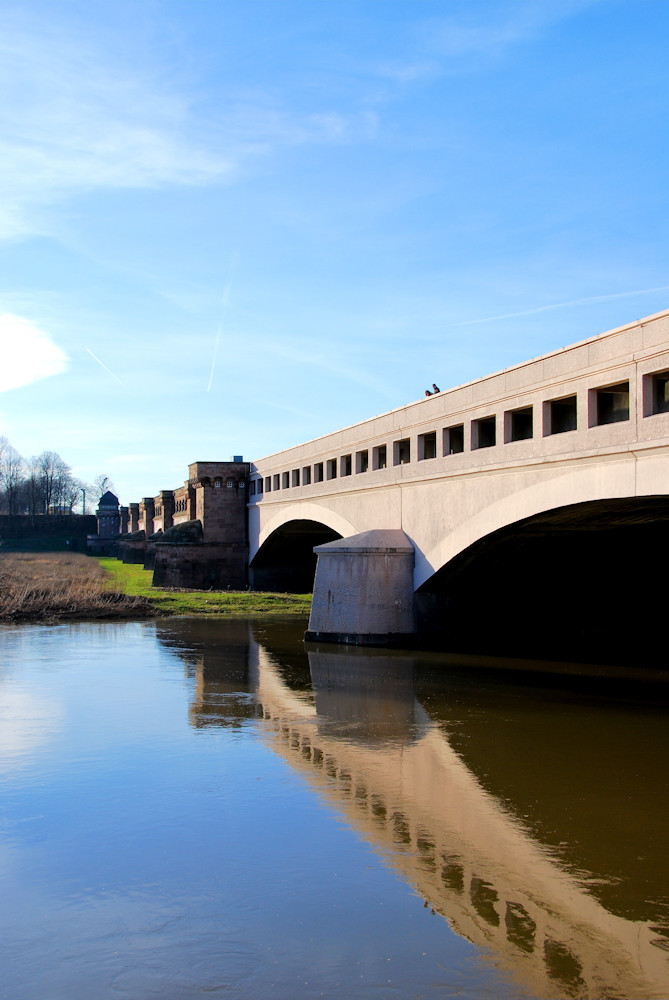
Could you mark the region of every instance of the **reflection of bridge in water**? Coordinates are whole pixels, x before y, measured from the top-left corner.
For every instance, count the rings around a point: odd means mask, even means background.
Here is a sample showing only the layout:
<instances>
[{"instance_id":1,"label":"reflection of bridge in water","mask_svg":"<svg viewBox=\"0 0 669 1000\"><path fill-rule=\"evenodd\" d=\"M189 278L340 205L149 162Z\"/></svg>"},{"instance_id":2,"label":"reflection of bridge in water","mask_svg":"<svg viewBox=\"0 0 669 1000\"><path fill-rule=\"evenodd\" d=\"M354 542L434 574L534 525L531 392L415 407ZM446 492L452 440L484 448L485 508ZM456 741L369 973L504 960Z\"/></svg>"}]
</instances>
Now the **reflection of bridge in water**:
<instances>
[{"instance_id":1,"label":"reflection of bridge in water","mask_svg":"<svg viewBox=\"0 0 669 1000\"><path fill-rule=\"evenodd\" d=\"M666 997L669 993L669 968L665 942L647 921L627 919L608 910L583 883L538 842L482 784L451 745L443 727L434 722L414 696L413 657L313 646L308 652L312 685L287 683L285 657L272 654L240 625L237 650L216 665L205 651L195 656L196 693L190 719L199 726L263 716L270 746L344 815L349 825L370 843L459 935L493 952L500 964L538 995L582 997Z\"/></svg>"}]
</instances>

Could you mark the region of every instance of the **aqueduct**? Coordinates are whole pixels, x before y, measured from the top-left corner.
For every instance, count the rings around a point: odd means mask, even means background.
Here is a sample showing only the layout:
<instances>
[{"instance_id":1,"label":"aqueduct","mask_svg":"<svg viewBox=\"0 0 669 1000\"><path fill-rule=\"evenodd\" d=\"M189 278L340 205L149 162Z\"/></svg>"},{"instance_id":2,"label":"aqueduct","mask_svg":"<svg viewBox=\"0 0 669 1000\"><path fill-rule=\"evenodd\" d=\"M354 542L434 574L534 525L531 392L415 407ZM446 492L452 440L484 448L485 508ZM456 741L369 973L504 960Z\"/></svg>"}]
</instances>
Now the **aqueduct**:
<instances>
[{"instance_id":1,"label":"aqueduct","mask_svg":"<svg viewBox=\"0 0 669 1000\"><path fill-rule=\"evenodd\" d=\"M252 462L195 462L183 487L130 506L125 529L165 533L156 549L156 582L202 586L249 586L263 590L314 591L309 636L322 641L387 644L454 625L492 631L520 622L526 628L548 607L554 622L595 621L603 612L616 621L642 614L661 614L662 551L669 536L669 310L592 338ZM169 528L190 521L200 525L198 538L170 538Z\"/></svg>"},{"instance_id":2,"label":"aqueduct","mask_svg":"<svg viewBox=\"0 0 669 1000\"><path fill-rule=\"evenodd\" d=\"M500 623L514 606L535 611L544 599L558 609L586 601L592 617L603 597L607 606L652 607L655 591L650 575L669 522L669 312L665 312L475 381L437 394L250 464L249 553L252 581L283 589L287 559L271 556L293 532L302 539L289 572L313 573L310 548L317 547L318 559L310 631L313 638L361 643L404 641L419 621L425 627L449 614Z\"/></svg>"}]
</instances>

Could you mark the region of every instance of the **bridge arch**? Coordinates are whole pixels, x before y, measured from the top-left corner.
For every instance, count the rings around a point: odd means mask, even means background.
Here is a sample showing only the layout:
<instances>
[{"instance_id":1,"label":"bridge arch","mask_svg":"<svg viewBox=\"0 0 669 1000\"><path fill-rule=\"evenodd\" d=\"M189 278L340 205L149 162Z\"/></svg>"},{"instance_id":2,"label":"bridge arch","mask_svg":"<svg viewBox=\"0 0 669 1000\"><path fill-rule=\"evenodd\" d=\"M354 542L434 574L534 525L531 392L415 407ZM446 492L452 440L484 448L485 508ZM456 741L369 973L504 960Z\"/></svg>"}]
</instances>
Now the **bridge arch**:
<instances>
[{"instance_id":1,"label":"bridge arch","mask_svg":"<svg viewBox=\"0 0 669 1000\"><path fill-rule=\"evenodd\" d=\"M256 549L250 553L253 560L256 554L272 534L285 525L299 520L310 521L320 524L330 529L339 537L346 537L358 533L361 529L357 527L350 521L326 505L308 502L301 502L288 505L277 513L269 520L260 526Z\"/></svg>"},{"instance_id":2,"label":"bridge arch","mask_svg":"<svg viewBox=\"0 0 669 1000\"><path fill-rule=\"evenodd\" d=\"M327 510L311 504L302 505L298 512L294 507L273 519L261 533L259 546L250 563L250 589L280 592L306 593L312 591L316 566L315 547L342 538L344 532L353 533L349 522ZM324 516L315 520L314 514Z\"/></svg>"},{"instance_id":3,"label":"bridge arch","mask_svg":"<svg viewBox=\"0 0 669 1000\"><path fill-rule=\"evenodd\" d=\"M415 591L419 634L430 644L459 648L493 649L500 651L580 660L584 652L594 659L653 653L658 623L664 616L662 557L669 542L669 496L657 495L640 497L607 497L558 506L518 519L480 537L447 561Z\"/></svg>"},{"instance_id":4,"label":"bridge arch","mask_svg":"<svg viewBox=\"0 0 669 1000\"><path fill-rule=\"evenodd\" d=\"M415 588L419 589L433 575L474 544L499 530L552 510L600 500L635 497L636 488L636 464L633 454L622 459L616 455L613 460L577 466L570 463L555 467L541 477L540 481L519 489L517 483L507 494L497 498L474 513L467 512L467 516L425 553L417 552L414 579Z\"/></svg>"}]
</instances>

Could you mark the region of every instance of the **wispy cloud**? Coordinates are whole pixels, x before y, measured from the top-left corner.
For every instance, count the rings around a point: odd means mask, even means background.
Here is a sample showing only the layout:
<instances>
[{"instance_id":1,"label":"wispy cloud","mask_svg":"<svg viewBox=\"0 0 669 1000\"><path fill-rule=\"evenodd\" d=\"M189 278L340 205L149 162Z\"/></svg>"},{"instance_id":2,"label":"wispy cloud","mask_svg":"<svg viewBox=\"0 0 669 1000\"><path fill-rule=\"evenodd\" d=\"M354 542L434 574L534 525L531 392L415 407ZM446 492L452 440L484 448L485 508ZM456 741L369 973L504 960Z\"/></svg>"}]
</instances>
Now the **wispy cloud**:
<instances>
[{"instance_id":1,"label":"wispy cloud","mask_svg":"<svg viewBox=\"0 0 669 1000\"><path fill-rule=\"evenodd\" d=\"M555 310L581 306L601 302L643 295L661 291L669 291L669 285L589 297L563 302L544 305L525 310L457 322L450 324L454 327L468 326L527 316Z\"/></svg>"},{"instance_id":2,"label":"wispy cloud","mask_svg":"<svg viewBox=\"0 0 669 1000\"><path fill-rule=\"evenodd\" d=\"M310 143L341 143L371 132L376 126L367 113L346 115L329 108L302 113L284 107L278 96L252 89L221 92L213 120L182 87L165 81L165 73L119 60L102 48L99 39L52 24L43 24L28 12L9 20L0 37L0 86L5 96L0 107L0 238L19 238L44 229L40 216L46 206L77 193L100 189L130 189L231 182L251 157L265 155L280 146Z\"/></svg>"},{"instance_id":3,"label":"wispy cloud","mask_svg":"<svg viewBox=\"0 0 669 1000\"><path fill-rule=\"evenodd\" d=\"M448 7L444 5L444 14L418 20L412 34L413 48L407 61L386 62L377 67L378 74L404 84L433 79L446 73L463 72L469 73L480 65L490 65L479 61L477 57L484 57L488 60L501 56L520 45L531 43L541 37L557 23L577 13L598 0L518 0L510 5L493 2L464 5L457 13L450 13ZM421 8L417 5L416 10L419 16Z\"/></svg>"},{"instance_id":4,"label":"wispy cloud","mask_svg":"<svg viewBox=\"0 0 669 1000\"><path fill-rule=\"evenodd\" d=\"M2 355L0 365L0 392L25 386L43 378L62 373L66 369L68 360L64 352L54 343L49 334L41 330L28 319L11 314L2 314L0 318L0 342Z\"/></svg>"},{"instance_id":5,"label":"wispy cloud","mask_svg":"<svg viewBox=\"0 0 669 1000\"><path fill-rule=\"evenodd\" d=\"M0 84L6 96L0 108L0 158L3 196L0 214L0 233L6 237L22 235L34 228L29 209L73 192L102 187L149 187L169 183L198 183L227 175L231 168L229 160L196 142L188 132L188 104L137 71L113 64L99 47L83 38L68 38L64 31L37 25L36 19L30 24L10 24L0 37Z\"/></svg>"},{"instance_id":6,"label":"wispy cloud","mask_svg":"<svg viewBox=\"0 0 669 1000\"><path fill-rule=\"evenodd\" d=\"M446 16L430 18L423 22L421 30L428 50L445 59L499 54L511 48L534 40L560 21L572 16L592 4L594 0L542 0L541 4L534 0L517 0L509 5L492 2L467 5L461 17Z\"/></svg>"},{"instance_id":7,"label":"wispy cloud","mask_svg":"<svg viewBox=\"0 0 669 1000\"><path fill-rule=\"evenodd\" d=\"M349 350L348 363L336 361L332 353L325 351L318 351L313 342L280 343L264 341L257 345L266 354L282 358L294 365L301 365L319 370L338 377L344 381L359 385L380 395L392 398L392 392L382 377L375 375L369 370L369 366L353 359Z\"/></svg>"}]
</instances>

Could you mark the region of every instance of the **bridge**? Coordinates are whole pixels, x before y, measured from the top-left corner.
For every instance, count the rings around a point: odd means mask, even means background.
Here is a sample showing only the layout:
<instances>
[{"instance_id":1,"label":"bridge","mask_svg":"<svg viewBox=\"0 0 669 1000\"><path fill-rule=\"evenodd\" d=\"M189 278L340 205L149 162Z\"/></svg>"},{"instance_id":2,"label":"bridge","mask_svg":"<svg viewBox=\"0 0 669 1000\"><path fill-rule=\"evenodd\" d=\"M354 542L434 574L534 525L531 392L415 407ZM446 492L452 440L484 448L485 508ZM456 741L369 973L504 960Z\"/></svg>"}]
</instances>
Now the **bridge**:
<instances>
[{"instance_id":1,"label":"bridge","mask_svg":"<svg viewBox=\"0 0 669 1000\"><path fill-rule=\"evenodd\" d=\"M309 637L323 641L385 644L404 641L416 631L465 616L469 627L524 621L548 602L558 620L581 607L591 619L605 607L628 616L642 600L645 615L653 603L660 545L666 541L669 508L669 310L433 396L251 463L249 497L249 559L252 585L258 589L309 590L314 570L313 548L318 556Z\"/></svg>"},{"instance_id":2,"label":"bridge","mask_svg":"<svg viewBox=\"0 0 669 1000\"><path fill-rule=\"evenodd\" d=\"M586 631L595 642L632 622L631 643L639 621L663 621L664 552L669 538L669 310L468 383L433 395L256 461L193 462L183 486L120 509L123 558L155 566L155 585L313 592L309 639L357 644L407 644L417 635L455 643L459 634L497 641L505 635L517 638L549 627L568 645Z\"/></svg>"}]
</instances>

